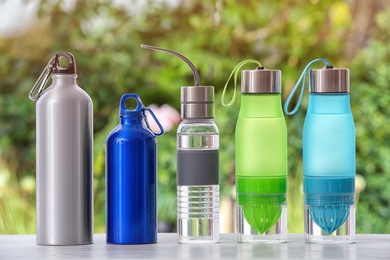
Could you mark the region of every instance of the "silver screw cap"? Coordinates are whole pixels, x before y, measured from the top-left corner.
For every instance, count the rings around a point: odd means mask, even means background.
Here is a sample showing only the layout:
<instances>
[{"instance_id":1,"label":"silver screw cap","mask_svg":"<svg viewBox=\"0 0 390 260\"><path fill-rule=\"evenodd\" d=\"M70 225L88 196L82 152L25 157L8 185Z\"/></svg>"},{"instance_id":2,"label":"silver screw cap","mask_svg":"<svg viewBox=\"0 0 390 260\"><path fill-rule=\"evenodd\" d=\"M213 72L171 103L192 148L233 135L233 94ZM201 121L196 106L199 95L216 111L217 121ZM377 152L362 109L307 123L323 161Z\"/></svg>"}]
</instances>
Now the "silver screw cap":
<instances>
[{"instance_id":1,"label":"silver screw cap","mask_svg":"<svg viewBox=\"0 0 390 260\"><path fill-rule=\"evenodd\" d=\"M259 67L255 70L243 70L241 80L241 93L262 94L268 94L281 93L281 70L269 70L263 67Z\"/></svg>"},{"instance_id":2,"label":"silver screw cap","mask_svg":"<svg viewBox=\"0 0 390 260\"><path fill-rule=\"evenodd\" d=\"M210 119L214 118L214 86L186 86L181 88L181 119Z\"/></svg>"},{"instance_id":3,"label":"silver screw cap","mask_svg":"<svg viewBox=\"0 0 390 260\"><path fill-rule=\"evenodd\" d=\"M349 69L341 68L335 68L332 66L327 66L321 69L314 69L310 71L309 91L312 93L350 93L350 82Z\"/></svg>"}]
</instances>

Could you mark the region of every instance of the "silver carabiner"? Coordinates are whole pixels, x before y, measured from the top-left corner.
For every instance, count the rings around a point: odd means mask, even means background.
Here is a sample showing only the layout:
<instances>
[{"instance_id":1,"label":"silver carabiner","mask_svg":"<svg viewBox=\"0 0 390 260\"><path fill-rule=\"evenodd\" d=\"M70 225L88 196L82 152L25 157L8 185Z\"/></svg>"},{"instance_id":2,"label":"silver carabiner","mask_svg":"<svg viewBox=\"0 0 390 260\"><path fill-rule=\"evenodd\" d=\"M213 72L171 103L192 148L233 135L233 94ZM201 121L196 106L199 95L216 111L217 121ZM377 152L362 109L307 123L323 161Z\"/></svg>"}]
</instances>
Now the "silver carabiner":
<instances>
[{"instance_id":1,"label":"silver carabiner","mask_svg":"<svg viewBox=\"0 0 390 260\"><path fill-rule=\"evenodd\" d=\"M31 90L29 94L29 99L33 101L36 101L48 88L45 89L47 82L52 72L55 56L53 56L48 63Z\"/></svg>"}]
</instances>

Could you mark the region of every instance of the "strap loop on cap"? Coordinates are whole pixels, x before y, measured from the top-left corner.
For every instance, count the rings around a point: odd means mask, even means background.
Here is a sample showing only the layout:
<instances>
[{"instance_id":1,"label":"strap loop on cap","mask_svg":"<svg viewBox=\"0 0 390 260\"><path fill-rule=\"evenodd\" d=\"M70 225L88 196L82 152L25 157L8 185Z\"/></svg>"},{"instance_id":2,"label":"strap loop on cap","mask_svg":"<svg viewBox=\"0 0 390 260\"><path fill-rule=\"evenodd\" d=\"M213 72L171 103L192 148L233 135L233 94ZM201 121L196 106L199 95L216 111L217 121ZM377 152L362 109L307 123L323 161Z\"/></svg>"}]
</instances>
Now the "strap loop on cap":
<instances>
[{"instance_id":1,"label":"strap loop on cap","mask_svg":"<svg viewBox=\"0 0 390 260\"><path fill-rule=\"evenodd\" d=\"M236 65L234 69L232 71L224 87L221 98L221 102L223 106L228 107L235 103L235 99L236 93L236 89L238 74L242 66L246 65L247 64L256 64L260 67L262 67L262 65L259 61L251 59L247 59L249 60L245 60ZM232 99L226 105L225 99L225 95L228 84L230 80L233 75L234 75L234 87Z\"/></svg>"},{"instance_id":2,"label":"strap loop on cap","mask_svg":"<svg viewBox=\"0 0 390 260\"><path fill-rule=\"evenodd\" d=\"M320 58L313 60L307 64L307 65L300 76L297 82L293 88L286 101L284 107L284 112L288 115L292 115L296 113L300 106L303 96L305 87L306 77L308 71L311 65L317 62L323 62L327 65L325 66L330 66L330 64L328 60L323 58ZM292 98L297 90L302 81L302 85L300 95L297 103L292 111L289 111L288 108Z\"/></svg>"},{"instance_id":3,"label":"strap loop on cap","mask_svg":"<svg viewBox=\"0 0 390 260\"><path fill-rule=\"evenodd\" d=\"M196 68L188 58L177 52L167 49L159 47L149 45L141 44L140 47L143 48L152 50L165 52L177 57L184 61L191 69L194 77L194 82L195 86L199 86L200 82L199 74Z\"/></svg>"}]
</instances>

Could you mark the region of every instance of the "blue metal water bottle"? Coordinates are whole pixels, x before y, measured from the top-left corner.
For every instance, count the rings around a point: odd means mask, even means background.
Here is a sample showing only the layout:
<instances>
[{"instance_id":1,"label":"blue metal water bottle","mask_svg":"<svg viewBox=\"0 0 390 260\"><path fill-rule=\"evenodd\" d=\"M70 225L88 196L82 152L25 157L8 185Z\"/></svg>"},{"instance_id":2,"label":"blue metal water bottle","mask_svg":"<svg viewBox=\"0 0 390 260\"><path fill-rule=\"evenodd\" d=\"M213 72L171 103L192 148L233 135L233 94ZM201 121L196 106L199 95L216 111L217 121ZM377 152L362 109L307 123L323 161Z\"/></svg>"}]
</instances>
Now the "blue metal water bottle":
<instances>
[{"instance_id":1,"label":"blue metal water bottle","mask_svg":"<svg viewBox=\"0 0 390 260\"><path fill-rule=\"evenodd\" d=\"M157 142L155 137L163 134L163 129L157 119L149 108L145 108L140 98L137 94L126 94L122 96L120 103L119 112L120 124L108 135L106 143L106 177L107 243L120 244L144 244L157 242L157 209L156 204L157 180L156 176L157 168ZM160 129L160 133L154 133L150 128L146 116L146 112L150 113L156 122ZM137 103L137 107L132 110L126 109L125 102L129 99L134 99Z\"/></svg>"}]
</instances>

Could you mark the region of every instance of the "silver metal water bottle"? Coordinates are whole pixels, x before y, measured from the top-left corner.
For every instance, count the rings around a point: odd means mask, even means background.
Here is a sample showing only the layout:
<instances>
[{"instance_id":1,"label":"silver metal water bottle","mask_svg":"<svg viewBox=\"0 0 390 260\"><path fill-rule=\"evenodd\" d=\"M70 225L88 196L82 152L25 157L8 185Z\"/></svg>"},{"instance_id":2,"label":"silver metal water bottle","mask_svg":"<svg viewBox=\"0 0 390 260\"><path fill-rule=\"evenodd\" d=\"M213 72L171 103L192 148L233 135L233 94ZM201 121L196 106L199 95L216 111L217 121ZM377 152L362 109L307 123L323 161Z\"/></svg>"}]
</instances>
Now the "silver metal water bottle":
<instances>
[{"instance_id":1,"label":"silver metal water bottle","mask_svg":"<svg viewBox=\"0 0 390 260\"><path fill-rule=\"evenodd\" d=\"M92 101L88 94L77 85L76 65L72 53L58 53L50 61L30 93L30 99L36 101L36 181L37 185L36 196L36 219L37 245L67 245L90 244L93 239L93 111ZM47 80L52 73L52 85L46 89ZM62 67L59 62L64 59L68 61L67 67Z\"/></svg>"}]
</instances>

